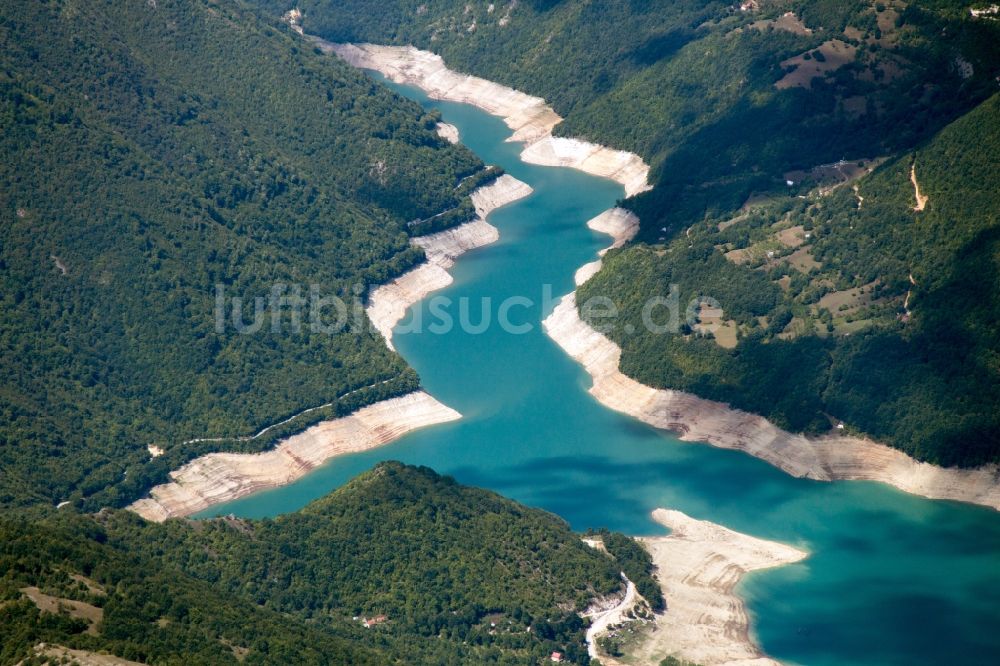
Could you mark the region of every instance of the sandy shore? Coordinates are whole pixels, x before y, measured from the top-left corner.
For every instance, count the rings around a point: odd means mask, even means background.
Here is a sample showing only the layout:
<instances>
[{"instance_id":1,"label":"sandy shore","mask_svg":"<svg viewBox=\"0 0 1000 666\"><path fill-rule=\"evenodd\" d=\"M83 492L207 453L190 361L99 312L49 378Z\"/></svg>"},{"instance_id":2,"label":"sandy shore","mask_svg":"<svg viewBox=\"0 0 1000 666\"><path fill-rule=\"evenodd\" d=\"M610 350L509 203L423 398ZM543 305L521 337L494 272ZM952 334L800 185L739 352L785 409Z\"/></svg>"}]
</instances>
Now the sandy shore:
<instances>
[{"instance_id":1,"label":"sandy shore","mask_svg":"<svg viewBox=\"0 0 1000 666\"><path fill-rule=\"evenodd\" d=\"M890 484L904 491L934 499L948 499L984 505L1000 510L1000 469L995 464L969 470L941 467L916 461L900 451L862 438L835 436L812 438L785 432L762 417L680 391L652 389L619 372L621 350L616 344L581 320L573 293L565 297L543 324L547 333L571 356L583 365L593 379L591 394L608 407L630 415L656 427L676 432L682 440L707 443L718 447L743 451L763 460L794 476L822 480L870 480Z\"/></svg>"},{"instance_id":2,"label":"sandy shore","mask_svg":"<svg viewBox=\"0 0 1000 666\"><path fill-rule=\"evenodd\" d=\"M520 158L525 162L542 165L570 167L595 175L612 179L622 184L628 197L647 190L649 168L638 155L575 139L552 137L552 129L563 120L544 100L478 77L457 73L447 68L440 56L411 47L384 46L369 44L336 44L314 37L308 37L323 50L335 53L353 66L378 71L395 82L418 86L432 98L470 104L502 118L514 133L509 140L526 143Z\"/></svg>"},{"instance_id":3,"label":"sandy shore","mask_svg":"<svg viewBox=\"0 0 1000 666\"><path fill-rule=\"evenodd\" d=\"M372 323L386 341L387 346L392 349L392 329L405 316L406 310L432 292L446 287L452 283L452 278L448 271L454 264L456 258L467 251L490 244L499 239L499 232L484 220L490 212L502 206L530 195L532 187L506 174L492 183L476 190L471 196L479 219L454 228L430 235L414 238L413 242L424 249L427 261L389 283L379 287L372 292L366 311Z\"/></svg>"},{"instance_id":4,"label":"sandy shore","mask_svg":"<svg viewBox=\"0 0 1000 666\"><path fill-rule=\"evenodd\" d=\"M789 564L804 559L807 553L787 545L754 538L706 521L695 520L680 512L658 509L653 514L654 519L672 530L670 536L639 539L649 551L658 569L657 575L667 603L667 611L656 616L655 626L635 648L629 650L630 663L657 665L667 655L706 666L779 666L779 662L765 656L750 638L749 619L744 602L734 594L734 587L747 572Z\"/></svg>"},{"instance_id":5,"label":"sandy shore","mask_svg":"<svg viewBox=\"0 0 1000 666\"><path fill-rule=\"evenodd\" d=\"M281 486L295 481L333 457L368 450L391 442L416 429L459 419L462 415L423 392L415 392L365 407L346 417L320 423L284 440L273 449L259 454L213 453L197 458L171 473L172 482L154 487L148 497L134 502L128 508L149 520L160 522L168 518L187 516L217 504L237 499L265 489Z\"/></svg>"}]
</instances>

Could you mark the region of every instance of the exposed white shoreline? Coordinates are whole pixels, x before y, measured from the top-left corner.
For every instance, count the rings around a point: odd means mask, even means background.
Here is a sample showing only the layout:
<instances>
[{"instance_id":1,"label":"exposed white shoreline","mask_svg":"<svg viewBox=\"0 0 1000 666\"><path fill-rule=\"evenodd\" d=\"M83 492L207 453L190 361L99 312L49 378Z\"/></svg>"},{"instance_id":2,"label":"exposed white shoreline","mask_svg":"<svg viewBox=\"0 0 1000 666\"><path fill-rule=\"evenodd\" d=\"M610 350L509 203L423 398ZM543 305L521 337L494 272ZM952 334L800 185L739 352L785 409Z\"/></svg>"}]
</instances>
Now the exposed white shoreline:
<instances>
[{"instance_id":1,"label":"exposed white shoreline","mask_svg":"<svg viewBox=\"0 0 1000 666\"><path fill-rule=\"evenodd\" d=\"M543 324L548 335L585 368L594 381L590 393L603 404L659 428L674 431L682 440L707 443L718 447L743 451L763 460L794 476L826 481L841 480L869 480L890 484L904 491L934 499L946 499L974 503L1000 510L1000 466L989 465L974 469L944 468L914 460L899 450L861 438L842 436L808 437L783 431L761 416L734 409L725 404L707 400L679 391L650 388L619 372L620 347L580 319L574 292L564 297Z\"/></svg>"},{"instance_id":2,"label":"exposed white shoreline","mask_svg":"<svg viewBox=\"0 0 1000 666\"><path fill-rule=\"evenodd\" d=\"M743 450L795 476L823 480L869 480L887 483L907 492L935 499L948 499L984 505L1000 510L1000 465L989 465L970 470L946 468L916 461L899 450L861 438L833 436L812 439L783 431L760 416L733 409L727 405L677 391L653 389L631 379L618 370L621 351L616 345L581 321L571 293L544 323L547 333L587 369L595 381L591 393L604 404L657 427L677 432L683 440L705 442L719 447ZM599 167L590 157L621 152L576 141L574 151L568 148L572 139L551 138L551 130L561 119L543 100L489 81L449 70L439 55L409 47L333 44L312 36L312 40L326 52L334 52L353 66L376 70L394 81L418 86L431 97L472 104L503 119L514 132L510 140L528 143L520 158L534 163L567 166L619 180L630 194L648 189L648 168L638 156L627 154L610 162L633 166L615 171ZM638 227L638 220L628 211L613 208L588 223L591 228L611 234L616 248L632 238ZM575 276L578 286L601 269L599 259L580 268Z\"/></svg>"},{"instance_id":3,"label":"exposed white shoreline","mask_svg":"<svg viewBox=\"0 0 1000 666\"><path fill-rule=\"evenodd\" d=\"M152 488L147 498L141 499L126 507L147 519L158 522L171 518L187 516L217 504L234 500L267 489L292 483L333 457L367 450L389 443L416 429L460 419L461 415L424 392L417 392L369 405L343 418L322 422L284 440L273 449L258 454L212 453L198 458L170 473L172 481Z\"/></svg>"},{"instance_id":4,"label":"exposed white shoreline","mask_svg":"<svg viewBox=\"0 0 1000 666\"><path fill-rule=\"evenodd\" d=\"M621 247L635 236L639 229L639 219L634 213L620 208L611 208L586 223L590 229L611 235L614 240L612 245L600 251L599 255L603 257L608 250ZM580 286L596 274L602 268L602 260L599 258L580 267L575 273L574 280L576 285Z\"/></svg>"},{"instance_id":5,"label":"exposed white shoreline","mask_svg":"<svg viewBox=\"0 0 1000 666\"><path fill-rule=\"evenodd\" d=\"M795 563L807 557L807 553L787 545L760 539L736 532L711 522L696 520L678 511L658 509L652 513L654 519L672 530L667 537L648 537L638 539L645 545L658 569L657 575L667 603L667 611L656 616L655 629L629 653L630 663L657 665L666 655L706 666L781 666L779 662L766 656L751 638L749 617L744 602L733 592L737 584L747 572Z\"/></svg>"},{"instance_id":6,"label":"exposed white shoreline","mask_svg":"<svg viewBox=\"0 0 1000 666\"><path fill-rule=\"evenodd\" d=\"M643 600L631 582L621 574L627 585L626 592L599 599L581 615L592 622L586 633L589 656L608 666L658 666L666 655L704 666L782 666L779 662L765 655L751 637L749 616L744 603L733 590L747 572L791 564L804 559L809 554L790 546L749 536L707 521L696 520L680 512L661 508L652 512L653 519L672 530L667 537L637 537L651 555L656 571L656 577L666 602L666 610L641 622L627 613ZM624 661L599 652L597 641L610 631L619 631L628 624L638 634L630 643ZM604 547L599 541L584 540L593 547Z\"/></svg>"},{"instance_id":7,"label":"exposed white shoreline","mask_svg":"<svg viewBox=\"0 0 1000 666\"><path fill-rule=\"evenodd\" d=\"M402 320L407 310L431 292L447 287L453 280L448 271L454 264L456 258L467 251L490 244L499 239L499 233L496 228L486 222L486 217L495 209L530 195L532 187L506 174L489 185L477 189L471 196L477 212L478 220L431 235L414 238L413 242L424 249L427 261L372 292L366 311L373 325L382 335L390 349L394 349L392 342L392 330L398 322Z\"/></svg>"},{"instance_id":8,"label":"exposed white shoreline","mask_svg":"<svg viewBox=\"0 0 1000 666\"><path fill-rule=\"evenodd\" d=\"M601 403L657 427L677 432L681 439L745 451L795 476L823 480L874 480L932 499L951 499L1000 509L1000 465L989 465L971 470L943 468L913 460L900 451L864 439L834 436L812 439L782 431L762 417L678 391L652 389L619 372L620 348L581 320L576 307L575 292L566 296L543 324L547 333L591 374L594 384L590 391ZM387 443L415 428L458 419L462 416L421 391L375 404L342 419L320 423L261 454L207 454L170 473L174 481L158 486L128 508L153 521L191 514L217 504L294 481L330 457ZM520 159L535 164L570 167L620 182L629 196L648 189L648 167L638 156L577 140L551 137L551 129L562 120L543 100L498 84L448 70L439 55L409 47L339 44L304 35L325 52L334 52L353 66L379 71L394 81L418 86L433 98L469 103L503 119L515 134L507 140L527 143ZM373 292L367 313L391 349L391 330L413 303L453 282L447 271L462 252L497 241L498 231L484 220L490 210L530 194L532 188L509 176L472 194L480 219L456 228L413 240L424 248L429 261ZM378 429L397 433L367 446L362 440L341 449L322 429L338 430L336 424L358 418L369 409L381 412L399 409L396 401L418 398L434 403L409 415L404 408L378 425ZM588 222L590 228L613 235L615 248L634 237L639 223L632 213L615 207ZM310 435L332 452L313 464L309 455L302 461L259 460L265 456L282 455L281 448ZM575 275L578 287L602 267L599 259L580 268ZM302 35L296 15L289 22ZM275 463L273 473L260 469Z\"/></svg>"},{"instance_id":9,"label":"exposed white shoreline","mask_svg":"<svg viewBox=\"0 0 1000 666\"><path fill-rule=\"evenodd\" d=\"M620 348L579 320L571 294L545 323L547 332L568 352L587 367L595 381L591 391L602 403L658 427L679 432L683 440L706 442L719 447L743 450L795 476L824 480L869 480L887 483L904 491L934 499L949 499L984 505L1000 510L1000 466L990 465L971 470L944 468L916 461L899 450L861 438L833 436L812 439L782 431L762 417L677 391L659 391L635 382L618 371ZM527 142L521 160L538 164L571 167L619 181L630 195L649 189L648 168L638 156L572 139L553 138L550 131L562 119L541 99L477 77L459 74L448 69L440 56L411 47L335 44L313 38L322 49L334 52L352 65L381 72L394 81L420 86L430 97L472 104L502 118L515 133L510 140ZM639 221L629 212L613 208L590 222L589 227L612 234L616 248L634 236ZM576 282L580 285L600 270L600 261L589 263L577 271Z\"/></svg>"},{"instance_id":10,"label":"exposed white shoreline","mask_svg":"<svg viewBox=\"0 0 1000 666\"><path fill-rule=\"evenodd\" d=\"M637 155L576 139L552 137L552 129L563 120L544 100L481 78L455 72L447 68L441 56L409 46L385 46L369 44L335 44L310 35L310 40L325 52L333 52L355 67L377 71L393 81L418 86L432 98L470 104L502 118L514 133L507 141L526 143L520 159L537 165L570 167L595 175L612 179L623 185L627 196L632 196L648 189L649 166Z\"/></svg>"}]
</instances>

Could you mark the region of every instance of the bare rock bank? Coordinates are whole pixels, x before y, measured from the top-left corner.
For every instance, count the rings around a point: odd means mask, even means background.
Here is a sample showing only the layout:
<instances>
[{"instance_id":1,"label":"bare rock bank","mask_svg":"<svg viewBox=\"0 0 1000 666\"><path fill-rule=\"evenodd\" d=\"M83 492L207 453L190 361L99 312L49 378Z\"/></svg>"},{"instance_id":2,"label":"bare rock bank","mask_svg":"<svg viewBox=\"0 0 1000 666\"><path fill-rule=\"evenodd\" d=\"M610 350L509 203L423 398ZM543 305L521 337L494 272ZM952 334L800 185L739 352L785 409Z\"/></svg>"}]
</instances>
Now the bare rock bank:
<instances>
[{"instance_id":1,"label":"bare rock bank","mask_svg":"<svg viewBox=\"0 0 1000 666\"><path fill-rule=\"evenodd\" d=\"M461 415L424 392L419 392L375 403L343 418L320 423L284 440L271 450L259 454L214 453L199 457L171 473L171 481L153 488L147 497L134 502L128 508L149 520L160 522L169 518L189 516L216 504L227 502L267 489L292 483L335 456L368 450L391 442L416 429L459 419Z\"/></svg>"},{"instance_id":2,"label":"bare rock bank","mask_svg":"<svg viewBox=\"0 0 1000 666\"><path fill-rule=\"evenodd\" d=\"M314 37L309 38L325 52L333 52L355 67L377 71L395 82L418 86L432 98L471 104L503 119L514 133L509 140L527 144L520 157L523 161L534 164L575 168L591 174L612 179L622 184L628 197L648 189L648 165L637 155L580 140L552 136L552 129L563 120L544 100L482 78L451 71L439 55L411 47L387 46L368 44L336 44Z\"/></svg>"}]
</instances>

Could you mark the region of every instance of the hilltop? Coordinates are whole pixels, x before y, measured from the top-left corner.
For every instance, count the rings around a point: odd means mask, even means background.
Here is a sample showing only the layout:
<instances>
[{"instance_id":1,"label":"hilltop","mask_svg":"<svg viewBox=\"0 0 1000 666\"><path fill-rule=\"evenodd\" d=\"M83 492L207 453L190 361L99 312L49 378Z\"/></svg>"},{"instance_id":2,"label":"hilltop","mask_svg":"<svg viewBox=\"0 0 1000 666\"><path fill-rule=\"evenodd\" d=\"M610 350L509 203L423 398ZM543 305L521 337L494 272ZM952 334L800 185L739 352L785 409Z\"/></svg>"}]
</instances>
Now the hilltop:
<instances>
[{"instance_id":1,"label":"hilltop","mask_svg":"<svg viewBox=\"0 0 1000 666\"><path fill-rule=\"evenodd\" d=\"M106 510L94 516L62 514L32 523L8 519L0 521L0 563L4 572L0 594L0 663L15 663L40 643L108 653L139 662L192 661L196 663L416 663L429 664L536 663L558 650L578 664L586 660L583 621L577 613L596 597L619 592L623 585L611 557L588 546L557 516L525 507L487 491L465 487L426 468L383 463L300 512L270 520L225 519L149 523L126 511ZM38 611L40 594L61 601L65 612Z\"/></svg>"}]
</instances>

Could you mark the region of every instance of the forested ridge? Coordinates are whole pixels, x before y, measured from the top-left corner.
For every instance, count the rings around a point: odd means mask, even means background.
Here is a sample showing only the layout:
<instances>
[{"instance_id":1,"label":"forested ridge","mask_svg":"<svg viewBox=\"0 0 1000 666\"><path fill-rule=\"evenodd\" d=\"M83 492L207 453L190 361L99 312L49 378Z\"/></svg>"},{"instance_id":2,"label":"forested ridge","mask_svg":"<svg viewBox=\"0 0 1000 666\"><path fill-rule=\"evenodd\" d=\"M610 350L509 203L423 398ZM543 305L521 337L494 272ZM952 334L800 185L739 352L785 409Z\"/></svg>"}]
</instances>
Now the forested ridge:
<instances>
[{"instance_id":1,"label":"forested ridge","mask_svg":"<svg viewBox=\"0 0 1000 666\"><path fill-rule=\"evenodd\" d=\"M242 320L252 322L254 297L268 297L274 284L296 285L308 299L310 284L350 300L414 265L423 255L409 243L410 223L453 209L444 223L456 224L473 215L467 186L484 167L467 149L442 141L434 131L437 119L342 63L314 52L277 20L264 22L239 2L208 0L49 1L0 3L0 155L0 313L0 387L0 506L71 501L92 509L129 502L189 458L217 448L260 450L274 439L180 445L189 438L246 436L316 404L336 403L310 418L328 418L418 386L415 373L374 334L361 328L334 335L292 330L286 318L275 333L269 315L256 335L240 335L229 322L222 334L216 332L215 285L249 303ZM158 445L166 454L152 461L146 446Z\"/></svg>"},{"instance_id":2,"label":"forested ridge","mask_svg":"<svg viewBox=\"0 0 1000 666\"><path fill-rule=\"evenodd\" d=\"M63 511L36 522L5 518L0 523L0 664L15 664L41 642L108 653L147 663L269 663L531 664L543 662L553 651L562 651L574 664L588 661L580 611L593 597L620 591L622 584L612 558L587 546L557 516L522 506L488 491L464 487L427 469L385 462L303 510L271 520L224 519L149 523L126 511L106 510L90 517ZM23 591L29 587L67 603L73 599L102 610L98 623L66 613L41 612ZM379 618L367 629L361 620Z\"/></svg>"},{"instance_id":3,"label":"forested ridge","mask_svg":"<svg viewBox=\"0 0 1000 666\"><path fill-rule=\"evenodd\" d=\"M555 131L638 152L651 164L653 190L623 202L642 220L637 244L608 256L603 271L582 289L578 303L596 295L609 296L625 315L610 335L623 346L622 370L652 386L679 388L765 415L784 428L816 434L840 424L938 464L971 466L1000 459L1000 437L995 236L999 208L997 83L1000 72L1000 23L970 15L970 3L951 0L859 2L764 0L743 11L737 3L696 1L624 3L600 0L501 2L380 2L377 13L367 1L302 0L304 28L328 39L416 45L440 53L451 66L545 97L566 120ZM641 307L650 296L667 296L671 283L680 286L683 306L694 296L714 297L725 311L722 321L704 320L681 336L646 335L640 321ZM255 0L267 13L285 11L287 1ZM917 177L927 207L919 206L911 176Z\"/></svg>"}]
</instances>

